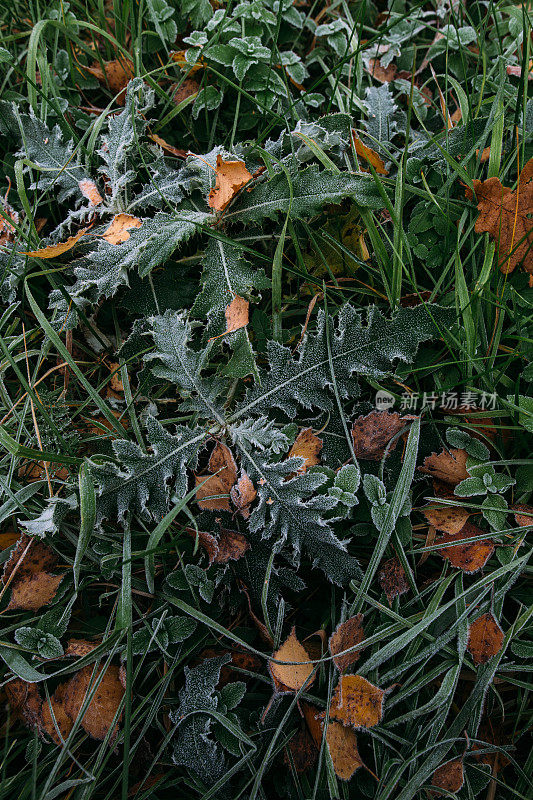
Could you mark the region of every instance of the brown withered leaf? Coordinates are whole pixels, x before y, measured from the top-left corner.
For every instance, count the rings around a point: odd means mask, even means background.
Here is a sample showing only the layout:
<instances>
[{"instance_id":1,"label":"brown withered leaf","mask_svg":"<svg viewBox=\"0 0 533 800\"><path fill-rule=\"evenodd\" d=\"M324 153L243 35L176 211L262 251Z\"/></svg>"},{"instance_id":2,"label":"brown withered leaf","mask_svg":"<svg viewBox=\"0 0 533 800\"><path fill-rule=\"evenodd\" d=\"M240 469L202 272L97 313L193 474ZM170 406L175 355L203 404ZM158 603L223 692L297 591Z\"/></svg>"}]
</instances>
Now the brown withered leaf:
<instances>
[{"instance_id":1,"label":"brown withered leaf","mask_svg":"<svg viewBox=\"0 0 533 800\"><path fill-rule=\"evenodd\" d=\"M484 531L472 524L467 522L463 528L456 534L445 533L434 543L440 545L449 545L440 548L434 552L444 558L448 558L451 565L462 570L467 573L474 573L484 566L494 551L494 542L490 539L483 539L458 545L452 543L476 536L482 535Z\"/></svg>"},{"instance_id":2,"label":"brown withered leaf","mask_svg":"<svg viewBox=\"0 0 533 800\"><path fill-rule=\"evenodd\" d=\"M103 66L97 63L90 67L85 67L86 71L98 80L101 85L108 86L114 95L117 95L116 100L117 105L125 105L126 86L134 75L133 64L129 59L115 59L103 63Z\"/></svg>"},{"instance_id":3,"label":"brown withered leaf","mask_svg":"<svg viewBox=\"0 0 533 800\"><path fill-rule=\"evenodd\" d=\"M309 467L320 464L320 455L323 445L323 441L313 433L312 427L300 431L288 453L287 458L296 457L300 457L304 459L303 465L293 474L287 476L286 481L296 475L301 475L305 473Z\"/></svg>"},{"instance_id":4,"label":"brown withered leaf","mask_svg":"<svg viewBox=\"0 0 533 800\"><path fill-rule=\"evenodd\" d=\"M406 422L413 417L402 417L396 412L374 410L365 416L358 417L354 422L352 428L352 438L356 457L376 461L380 461L391 439L405 427ZM389 453L396 448L399 439L395 440L388 449Z\"/></svg>"},{"instance_id":5,"label":"brown withered leaf","mask_svg":"<svg viewBox=\"0 0 533 800\"><path fill-rule=\"evenodd\" d=\"M269 664L269 670L273 680L275 688L278 693L295 692L302 688L305 684L307 688L314 682L315 676L311 677L314 666L310 663L297 663L279 664L270 659ZM273 660L289 662L309 662L309 655L296 636L294 626L289 636L273 655Z\"/></svg>"},{"instance_id":6,"label":"brown withered leaf","mask_svg":"<svg viewBox=\"0 0 533 800\"><path fill-rule=\"evenodd\" d=\"M250 546L248 541L242 533L227 529L221 529L217 543L217 552L214 558L214 563L224 564L231 560L239 560L246 552Z\"/></svg>"},{"instance_id":7,"label":"brown withered leaf","mask_svg":"<svg viewBox=\"0 0 533 800\"><path fill-rule=\"evenodd\" d=\"M318 749L312 737L304 725L289 741L284 752L284 762L288 767L292 762L297 773L303 773L312 767L318 758Z\"/></svg>"},{"instance_id":8,"label":"brown withered leaf","mask_svg":"<svg viewBox=\"0 0 533 800\"><path fill-rule=\"evenodd\" d=\"M367 70L369 74L381 83L389 83L396 79L397 67L392 63L388 64L387 67L383 67L379 58L372 58L367 61Z\"/></svg>"},{"instance_id":9,"label":"brown withered leaf","mask_svg":"<svg viewBox=\"0 0 533 800\"><path fill-rule=\"evenodd\" d=\"M330 718L339 721L344 725L356 728L369 728L378 724L383 716L384 691L372 684L360 675L342 675L332 697L330 708Z\"/></svg>"},{"instance_id":10,"label":"brown withered leaf","mask_svg":"<svg viewBox=\"0 0 533 800\"><path fill-rule=\"evenodd\" d=\"M438 506L436 501L432 501L429 505L421 510L429 524L433 526L436 530L453 534L457 533L463 528L472 512L462 507L442 506Z\"/></svg>"},{"instance_id":11,"label":"brown withered leaf","mask_svg":"<svg viewBox=\"0 0 533 800\"><path fill-rule=\"evenodd\" d=\"M83 196L88 199L91 205L96 207L102 203L103 199L94 181L88 179L84 179L79 181L78 185Z\"/></svg>"},{"instance_id":12,"label":"brown withered leaf","mask_svg":"<svg viewBox=\"0 0 533 800\"><path fill-rule=\"evenodd\" d=\"M110 244L114 245L118 245L126 241L130 238L129 230L141 227L143 221L132 215L125 213L116 214L112 222L102 235L102 238Z\"/></svg>"},{"instance_id":13,"label":"brown withered leaf","mask_svg":"<svg viewBox=\"0 0 533 800\"><path fill-rule=\"evenodd\" d=\"M521 171L515 191L503 186L497 177L492 177L484 181L477 180L473 181L479 214L475 226L475 232L480 233L487 232L497 244L500 268L503 273L510 273L522 262L526 272L533 274L533 228L531 218L533 211L533 157L527 163ZM468 199L474 198L471 189L466 188L465 192Z\"/></svg>"},{"instance_id":14,"label":"brown withered leaf","mask_svg":"<svg viewBox=\"0 0 533 800\"><path fill-rule=\"evenodd\" d=\"M363 614L358 614L339 624L334 632L329 639L329 651L332 656L335 665L340 672L344 672L348 668L359 660L360 654L360 650L356 650L342 655L336 655L360 643L364 639L363 620Z\"/></svg>"},{"instance_id":15,"label":"brown withered leaf","mask_svg":"<svg viewBox=\"0 0 533 800\"><path fill-rule=\"evenodd\" d=\"M450 794L454 794L462 788L464 781L463 759L459 758L448 762L440 766L433 774L431 781L432 786L437 787ZM432 795L441 794L436 792L431 792Z\"/></svg>"},{"instance_id":16,"label":"brown withered leaf","mask_svg":"<svg viewBox=\"0 0 533 800\"><path fill-rule=\"evenodd\" d=\"M48 570L54 567L56 563L56 557L53 551L41 540L33 538L26 534L22 534L18 539L16 546L11 553L9 559L5 562L3 572L3 582L5 584L15 570L19 575L34 574L43 570Z\"/></svg>"},{"instance_id":17,"label":"brown withered leaf","mask_svg":"<svg viewBox=\"0 0 533 800\"><path fill-rule=\"evenodd\" d=\"M66 713L73 721L77 719L88 692L92 692L97 681L100 681L84 714L81 724L85 731L95 739L103 740L109 731L118 708L124 694L124 689L120 679L118 666L110 665L102 676L103 666L94 671L94 665L89 665L78 672L69 680L65 687L64 694L64 706ZM116 733L118 727L115 726L113 737Z\"/></svg>"},{"instance_id":18,"label":"brown withered leaf","mask_svg":"<svg viewBox=\"0 0 533 800\"><path fill-rule=\"evenodd\" d=\"M443 450L440 454L433 453L425 458L423 466L418 467L418 470L448 484L455 486L463 480L469 477L466 467L467 455L466 451L462 449L452 449L448 450Z\"/></svg>"},{"instance_id":19,"label":"brown withered leaf","mask_svg":"<svg viewBox=\"0 0 533 800\"><path fill-rule=\"evenodd\" d=\"M321 715L316 707L304 701L301 701L300 705L307 728L317 748L320 748L322 739L322 728Z\"/></svg>"},{"instance_id":20,"label":"brown withered leaf","mask_svg":"<svg viewBox=\"0 0 533 800\"><path fill-rule=\"evenodd\" d=\"M7 195L2 204L3 206L3 215L0 219L0 245L4 245L15 240L15 224L18 224L19 220L19 214L11 206L7 201Z\"/></svg>"},{"instance_id":21,"label":"brown withered leaf","mask_svg":"<svg viewBox=\"0 0 533 800\"><path fill-rule=\"evenodd\" d=\"M363 763L358 751L356 732L351 727L346 727L339 722L330 720L326 732L326 740L333 765L335 773L341 780L350 780Z\"/></svg>"},{"instance_id":22,"label":"brown withered leaf","mask_svg":"<svg viewBox=\"0 0 533 800\"><path fill-rule=\"evenodd\" d=\"M231 489L230 494L231 499L234 506L244 519L248 519L250 515L250 507L258 495L253 483L245 471L241 471L241 475L239 479Z\"/></svg>"},{"instance_id":23,"label":"brown withered leaf","mask_svg":"<svg viewBox=\"0 0 533 800\"><path fill-rule=\"evenodd\" d=\"M218 552L218 541L215 535L208 532L198 530L188 527L184 529L188 535L194 540L198 539L199 544L203 547L207 554L209 567L213 563Z\"/></svg>"},{"instance_id":24,"label":"brown withered leaf","mask_svg":"<svg viewBox=\"0 0 533 800\"><path fill-rule=\"evenodd\" d=\"M383 161L377 153L372 149L364 144L357 136L354 131L351 132L355 150L358 156L363 159L373 167L378 174L387 175L388 172Z\"/></svg>"},{"instance_id":25,"label":"brown withered leaf","mask_svg":"<svg viewBox=\"0 0 533 800\"><path fill-rule=\"evenodd\" d=\"M203 510L223 510L231 512L229 496L230 491L237 479L237 467L232 454L228 447L224 444L217 442L210 457L208 465L208 474L212 473L206 482L206 475L195 475L196 485L199 487L196 496L198 504ZM218 495L226 495L226 497L215 497Z\"/></svg>"},{"instance_id":26,"label":"brown withered leaf","mask_svg":"<svg viewBox=\"0 0 533 800\"><path fill-rule=\"evenodd\" d=\"M513 505L512 509L514 513L514 517L516 522L518 526L524 526L533 525L533 506L523 504Z\"/></svg>"},{"instance_id":27,"label":"brown withered leaf","mask_svg":"<svg viewBox=\"0 0 533 800\"><path fill-rule=\"evenodd\" d=\"M27 610L36 611L51 601L55 596L64 573L56 574L52 573L56 565L56 557L54 553L47 545L40 541L23 534L20 538L9 559L4 566L3 579L4 585L10 580L11 597L8 606L8 610Z\"/></svg>"},{"instance_id":28,"label":"brown withered leaf","mask_svg":"<svg viewBox=\"0 0 533 800\"><path fill-rule=\"evenodd\" d=\"M39 724L40 718L41 700L37 685L34 683L29 683L21 679L16 678L5 685L6 697L13 715L20 718L26 725L32 727Z\"/></svg>"},{"instance_id":29,"label":"brown withered leaf","mask_svg":"<svg viewBox=\"0 0 533 800\"><path fill-rule=\"evenodd\" d=\"M200 88L200 84L194 79L190 78L186 78L176 89L173 96L173 102L177 105L192 96L197 94ZM201 65L196 68L201 68Z\"/></svg>"},{"instance_id":30,"label":"brown withered leaf","mask_svg":"<svg viewBox=\"0 0 533 800\"><path fill-rule=\"evenodd\" d=\"M468 642L467 649L471 654L475 664L479 665L487 662L501 650L504 638L504 634L499 624L492 613L488 612L480 616L469 626L468 635Z\"/></svg>"},{"instance_id":31,"label":"brown withered leaf","mask_svg":"<svg viewBox=\"0 0 533 800\"><path fill-rule=\"evenodd\" d=\"M65 656L81 658L94 650L100 643L98 642L93 642L83 639L72 638L68 642L64 652Z\"/></svg>"},{"instance_id":32,"label":"brown withered leaf","mask_svg":"<svg viewBox=\"0 0 533 800\"><path fill-rule=\"evenodd\" d=\"M482 742L473 744L473 751L485 749L485 744L494 745L500 747L511 744L510 738L506 735L501 719L495 721L491 718L487 718L482 721L478 731L477 738ZM495 775L507 765L511 763L508 757L500 751L494 750L495 751L477 754L473 753L477 761L490 765Z\"/></svg>"},{"instance_id":33,"label":"brown withered leaf","mask_svg":"<svg viewBox=\"0 0 533 800\"><path fill-rule=\"evenodd\" d=\"M240 329L247 326L249 322L249 302L240 296L235 296L229 305L225 308L226 328L224 335Z\"/></svg>"},{"instance_id":34,"label":"brown withered leaf","mask_svg":"<svg viewBox=\"0 0 533 800\"><path fill-rule=\"evenodd\" d=\"M24 252L20 253L23 255L45 259L55 258L71 250L83 236L84 236L88 229L84 228L74 235L70 237L64 242L42 248L37 250Z\"/></svg>"},{"instance_id":35,"label":"brown withered leaf","mask_svg":"<svg viewBox=\"0 0 533 800\"><path fill-rule=\"evenodd\" d=\"M50 700L50 706L45 698L42 703L40 724L41 732L45 734L58 745L67 738L71 731L73 726L73 720L66 710L65 705L65 699L68 683L64 683L59 685ZM55 725L50 708L51 705L55 719Z\"/></svg>"},{"instance_id":36,"label":"brown withered leaf","mask_svg":"<svg viewBox=\"0 0 533 800\"><path fill-rule=\"evenodd\" d=\"M406 593L409 589L409 585L405 571L398 558L394 557L384 563L379 573L379 581L381 586L387 597L390 606L395 597Z\"/></svg>"},{"instance_id":37,"label":"brown withered leaf","mask_svg":"<svg viewBox=\"0 0 533 800\"><path fill-rule=\"evenodd\" d=\"M208 206L218 211L223 211L227 206L239 190L253 178L252 174L248 171L243 161L238 160L230 161L223 160L221 156L217 154L216 171L216 182L215 187L210 190L208 201Z\"/></svg>"},{"instance_id":38,"label":"brown withered leaf","mask_svg":"<svg viewBox=\"0 0 533 800\"><path fill-rule=\"evenodd\" d=\"M22 610L37 611L52 600L56 594L60 583L63 577L63 573L56 575L46 572L40 572L36 574L22 577L17 576L10 586L11 590L11 598L7 608L9 610Z\"/></svg>"},{"instance_id":39,"label":"brown withered leaf","mask_svg":"<svg viewBox=\"0 0 533 800\"><path fill-rule=\"evenodd\" d=\"M181 158L186 158L187 154L187 151L176 147L172 145L167 142L163 138L156 134L150 134L149 138L157 144L166 152L171 155Z\"/></svg>"}]
</instances>

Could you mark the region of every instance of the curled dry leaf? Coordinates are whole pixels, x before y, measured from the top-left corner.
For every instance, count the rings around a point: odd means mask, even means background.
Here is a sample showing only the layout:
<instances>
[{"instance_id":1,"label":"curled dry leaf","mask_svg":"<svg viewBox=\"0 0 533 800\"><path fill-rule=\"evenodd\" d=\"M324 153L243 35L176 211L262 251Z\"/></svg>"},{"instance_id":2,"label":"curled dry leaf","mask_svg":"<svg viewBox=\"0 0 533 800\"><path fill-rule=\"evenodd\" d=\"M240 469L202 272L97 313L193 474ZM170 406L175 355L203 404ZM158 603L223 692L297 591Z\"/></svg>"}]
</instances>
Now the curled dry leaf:
<instances>
[{"instance_id":1,"label":"curled dry leaf","mask_svg":"<svg viewBox=\"0 0 533 800\"><path fill-rule=\"evenodd\" d=\"M523 504L519 504L512 507L514 513L514 517L517 525L522 526L526 526L533 525L533 506Z\"/></svg>"},{"instance_id":2,"label":"curled dry leaf","mask_svg":"<svg viewBox=\"0 0 533 800\"><path fill-rule=\"evenodd\" d=\"M215 187L210 190L208 201L208 206L218 211L223 211L239 190L253 178L252 174L248 171L243 161L236 160L232 161L224 161L220 155L217 155L216 170L216 182Z\"/></svg>"},{"instance_id":3,"label":"curled dry leaf","mask_svg":"<svg viewBox=\"0 0 533 800\"><path fill-rule=\"evenodd\" d=\"M187 151L179 148L177 148L167 142L163 138L156 134L150 134L149 138L162 148L166 152L171 155L181 158L186 158L187 154Z\"/></svg>"},{"instance_id":4,"label":"curled dry leaf","mask_svg":"<svg viewBox=\"0 0 533 800\"><path fill-rule=\"evenodd\" d=\"M342 675L332 697L330 708L330 718L339 721L344 725L356 728L369 728L378 724L383 716L384 691L372 684L360 675Z\"/></svg>"},{"instance_id":5,"label":"curled dry leaf","mask_svg":"<svg viewBox=\"0 0 533 800\"><path fill-rule=\"evenodd\" d=\"M241 476L237 482L232 488L230 492L230 496L233 504L244 519L248 519L250 515L250 507L257 496L257 492L252 481L248 476L246 472L242 471Z\"/></svg>"},{"instance_id":6,"label":"curled dry leaf","mask_svg":"<svg viewBox=\"0 0 533 800\"><path fill-rule=\"evenodd\" d=\"M378 174L387 175L388 172L383 161L377 153L369 147L364 144L357 136L353 130L352 132L352 136L356 153L361 158L362 158L372 166Z\"/></svg>"},{"instance_id":7,"label":"curled dry leaf","mask_svg":"<svg viewBox=\"0 0 533 800\"><path fill-rule=\"evenodd\" d=\"M452 449L448 450L443 450L440 454L433 453L425 458L423 466L417 467L420 471L448 484L455 486L463 480L469 477L466 467L467 455L466 451L462 449Z\"/></svg>"},{"instance_id":8,"label":"curled dry leaf","mask_svg":"<svg viewBox=\"0 0 533 800\"><path fill-rule=\"evenodd\" d=\"M479 213L474 229L478 233L487 232L497 244L501 272L510 273L522 262L526 272L533 274L533 228L530 217L533 213L533 158L526 163L519 176L516 191L503 186L497 177L492 177L484 181L474 180L473 182ZM465 192L468 199L473 199L472 189L466 188Z\"/></svg>"},{"instance_id":9,"label":"curled dry leaf","mask_svg":"<svg viewBox=\"0 0 533 800\"><path fill-rule=\"evenodd\" d=\"M453 534L457 533L463 528L472 512L462 507L442 506L436 505L436 501L432 501L428 506L422 509L422 512L429 524L433 526L436 530Z\"/></svg>"},{"instance_id":10,"label":"curled dry leaf","mask_svg":"<svg viewBox=\"0 0 533 800\"><path fill-rule=\"evenodd\" d=\"M133 64L130 60L124 59L116 59L103 63L103 66L97 63L90 67L85 67L86 71L92 75L103 85L108 86L112 93L117 96L115 101L119 105L124 105L125 99L125 90L128 83L134 75Z\"/></svg>"},{"instance_id":11,"label":"curled dry leaf","mask_svg":"<svg viewBox=\"0 0 533 800\"><path fill-rule=\"evenodd\" d=\"M66 684L63 697L65 712L74 721L79 715L87 694L92 692L96 683L100 681L84 713L81 724L85 731L95 739L103 740L107 734L112 724L124 694L124 689L119 676L119 667L110 665L102 676L103 666L95 671L93 665L89 665L78 672ZM116 735L118 727L116 725L112 736Z\"/></svg>"},{"instance_id":12,"label":"curled dry leaf","mask_svg":"<svg viewBox=\"0 0 533 800\"><path fill-rule=\"evenodd\" d=\"M42 248L37 250L24 252L20 253L23 255L45 259L55 258L71 250L83 236L84 236L88 229L84 228L75 235L70 237L64 242Z\"/></svg>"},{"instance_id":13,"label":"curled dry leaf","mask_svg":"<svg viewBox=\"0 0 533 800\"><path fill-rule=\"evenodd\" d=\"M79 181L78 185L83 196L88 199L91 205L96 207L102 203L103 199L94 181L88 179L84 179Z\"/></svg>"},{"instance_id":14,"label":"curled dry leaf","mask_svg":"<svg viewBox=\"0 0 533 800\"><path fill-rule=\"evenodd\" d=\"M287 480L297 475L301 475L305 473L309 467L320 464L320 455L323 445L323 441L313 433L312 427L301 430L289 451L287 458L296 457L304 458L304 462L297 472L287 477Z\"/></svg>"},{"instance_id":15,"label":"curled dry leaf","mask_svg":"<svg viewBox=\"0 0 533 800\"><path fill-rule=\"evenodd\" d=\"M141 227L143 221L132 215L125 213L120 213L114 217L110 225L102 235L102 238L110 244L114 245L118 245L124 242L130 238L129 230Z\"/></svg>"},{"instance_id":16,"label":"curled dry leaf","mask_svg":"<svg viewBox=\"0 0 533 800\"><path fill-rule=\"evenodd\" d=\"M468 643L467 647L473 658L474 664L479 665L487 662L501 650L504 638L504 634L499 624L492 613L485 613L479 617L470 625L468 633Z\"/></svg>"},{"instance_id":17,"label":"curled dry leaf","mask_svg":"<svg viewBox=\"0 0 533 800\"><path fill-rule=\"evenodd\" d=\"M370 58L366 63L366 67L369 74L381 83L389 83L396 79L397 67L392 63L388 64L387 67L383 67L379 58Z\"/></svg>"},{"instance_id":18,"label":"curled dry leaf","mask_svg":"<svg viewBox=\"0 0 533 800\"><path fill-rule=\"evenodd\" d=\"M360 643L364 639L363 620L363 614L358 614L339 624L329 640L329 651L333 658L334 664L340 672L343 672L359 660L360 654L360 650L356 650L342 655L336 655Z\"/></svg>"},{"instance_id":19,"label":"curled dry leaf","mask_svg":"<svg viewBox=\"0 0 533 800\"><path fill-rule=\"evenodd\" d=\"M326 732L326 740L333 765L335 773L339 778L346 781L351 779L355 773L363 764L362 760L358 752L357 737L355 732L352 728L346 727L339 722L330 720Z\"/></svg>"},{"instance_id":20,"label":"curled dry leaf","mask_svg":"<svg viewBox=\"0 0 533 800\"><path fill-rule=\"evenodd\" d=\"M54 574L52 572L56 565L56 557L53 551L41 541L32 538L24 533L20 538L9 559L4 566L3 579L4 585L9 581L11 596L7 610L25 610L36 611L51 601L55 596L64 573Z\"/></svg>"},{"instance_id":21,"label":"curled dry leaf","mask_svg":"<svg viewBox=\"0 0 533 800\"><path fill-rule=\"evenodd\" d=\"M409 585L405 571L398 558L394 557L384 563L379 574L379 581L381 586L387 597L390 606L394 598L403 594L409 590Z\"/></svg>"},{"instance_id":22,"label":"curled dry leaf","mask_svg":"<svg viewBox=\"0 0 533 800\"><path fill-rule=\"evenodd\" d=\"M435 552L443 558L448 558L451 565L462 570L467 573L474 573L484 566L494 551L494 542L490 539L482 539L458 545L454 545L455 542L481 535L485 532L471 523L467 523L457 534L444 533L434 544L451 545L442 547Z\"/></svg>"},{"instance_id":23,"label":"curled dry leaf","mask_svg":"<svg viewBox=\"0 0 533 800\"><path fill-rule=\"evenodd\" d=\"M357 458L379 461L383 456L391 439L405 427L407 421L414 418L409 416L403 417L396 412L374 410L367 415L357 418L354 422L352 428L352 436L355 454ZM388 449L388 453L395 449L399 439L395 439Z\"/></svg>"},{"instance_id":24,"label":"curled dry leaf","mask_svg":"<svg viewBox=\"0 0 533 800\"><path fill-rule=\"evenodd\" d=\"M314 682L313 667L312 663L290 663L282 664L269 660L269 670L273 680L275 688L277 693L296 692L306 685L307 689ZM306 650L296 636L294 626L289 636L277 651L273 655L273 660L285 662L309 662L309 656Z\"/></svg>"},{"instance_id":25,"label":"curled dry leaf","mask_svg":"<svg viewBox=\"0 0 533 800\"><path fill-rule=\"evenodd\" d=\"M448 762L440 766L433 774L431 781L432 786L437 787L449 794L453 794L459 791L463 787L464 779L463 760L460 758ZM433 795L441 793L432 792Z\"/></svg>"},{"instance_id":26,"label":"curled dry leaf","mask_svg":"<svg viewBox=\"0 0 533 800\"><path fill-rule=\"evenodd\" d=\"M19 214L10 206L6 198L2 204L3 216L0 217L0 246L8 243L14 241L15 235L15 226L19 221Z\"/></svg>"},{"instance_id":27,"label":"curled dry leaf","mask_svg":"<svg viewBox=\"0 0 533 800\"><path fill-rule=\"evenodd\" d=\"M237 479L237 467L232 454L228 447L224 444L217 442L211 454L208 465L208 471L212 476L202 485L206 479L206 475L196 475L195 478L198 488L196 496L198 504L203 510L223 510L231 512L229 497L230 491ZM226 495L226 497L217 497L217 495Z\"/></svg>"}]
</instances>

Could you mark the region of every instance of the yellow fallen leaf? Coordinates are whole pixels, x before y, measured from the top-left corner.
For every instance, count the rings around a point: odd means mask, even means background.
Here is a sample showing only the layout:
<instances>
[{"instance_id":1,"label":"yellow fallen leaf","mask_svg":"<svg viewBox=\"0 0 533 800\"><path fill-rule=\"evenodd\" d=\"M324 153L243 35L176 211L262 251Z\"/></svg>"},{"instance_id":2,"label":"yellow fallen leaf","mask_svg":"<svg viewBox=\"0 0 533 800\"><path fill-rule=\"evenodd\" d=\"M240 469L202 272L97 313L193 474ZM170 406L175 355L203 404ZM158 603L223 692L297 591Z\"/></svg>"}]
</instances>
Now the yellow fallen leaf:
<instances>
[{"instance_id":1,"label":"yellow fallen leaf","mask_svg":"<svg viewBox=\"0 0 533 800\"><path fill-rule=\"evenodd\" d=\"M70 237L64 242L54 245L50 245L44 248L33 251L22 252L21 255L26 255L31 257L35 257L43 259L49 259L57 257L72 249L87 231L89 229L85 228L80 231L75 235Z\"/></svg>"},{"instance_id":2,"label":"yellow fallen leaf","mask_svg":"<svg viewBox=\"0 0 533 800\"><path fill-rule=\"evenodd\" d=\"M113 245L121 244L130 238L129 229L138 228L142 226L142 220L129 214L122 213L115 216L111 224L106 230L102 236L107 242Z\"/></svg>"},{"instance_id":3,"label":"yellow fallen leaf","mask_svg":"<svg viewBox=\"0 0 533 800\"><path fill-rule=\"evenodd\" d=\"M312 663L291 663L281 664L271 660L268 665L277 692L296 692L306 684L308 688L314 680L314 675L311 679L313 668ZM289 636L281 646L273 655L273 660L285 662L309 662L309 655L303 646L297 638L293 627Z\"/></svg>"},{"instance_id":4,"label":"yellow fallen leaf","mask_svg":"<svg viewBox=\"0 0 533 800\"><path fill-rule=\"evenodd\" d=\"M208 205L217 211L223 211L229 203L240 189L253 178L252 174L248 171L243 161L238 160L232 161L224 161L220 155L217 155L216 174L216 182L215 187L210 190L208 201Z\"/></svg>"},{"instance_id":5,"label":"yellow fallen leaf","mask_svg":"<svg viewBox=\"0 0 533 800\"><path fill-rule=\"evenodd\" d=\"M366 145L358 138L354 132L352 132L353 141L356 152L359 157L362 158L372 165L378 174L387 175L388 171L385 166L384 162L376 152Z\"/></svg>"}]
</instances>

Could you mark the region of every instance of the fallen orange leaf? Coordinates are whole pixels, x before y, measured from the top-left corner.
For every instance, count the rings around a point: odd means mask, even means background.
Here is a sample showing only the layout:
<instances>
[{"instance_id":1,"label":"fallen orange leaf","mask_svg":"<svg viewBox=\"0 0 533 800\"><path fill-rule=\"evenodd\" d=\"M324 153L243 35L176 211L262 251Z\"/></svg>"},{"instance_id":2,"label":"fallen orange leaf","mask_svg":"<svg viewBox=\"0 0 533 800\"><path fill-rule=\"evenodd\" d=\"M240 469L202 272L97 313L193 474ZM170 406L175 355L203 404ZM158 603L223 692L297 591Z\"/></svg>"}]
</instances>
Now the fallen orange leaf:
<instances>
[{"instance_id":1,"label":"fallen orange leaf","mask_svg":"<svg viewBox=\"0 0 533 800\"><path fill-rule=\"evenodd\" d=\"M340 722L344 725L356 728L369 728L378 724L383 716L383 705L385 692L372 684L360 675L342 675L332 697L329 714L331 718Z\"/></svg>"},{"instance_id":2,"label":"fallen orange leaf","mask_svg":"<svg viewBox=\"0 0 533 800\"><path fill-rule=\"evenodd\" d=\"M92 75L103 85L109 87L113 94L117 95L116 103L123 106L125 102L126 86L134 74L133 64L130 60L120 59L104 62L103 67L97 63L90 67L85 67L86 71Z\"/></svg>"},{"instance_id":3,"label":"fallen orange leaf","mask_svg":"<svg viewBox=\"0 0 533 800\"><path fill-rule=\"evenodd\" d=\"M132 215L125 213L120 213L114 217L110 225L102 235L102 238L112 245L118 245L124 242L130 238L129 230L136 228L140 228L142 224L142 220Z\"/></svg>"},{"instance_id":4,"label":"fallen orange leaf","mask_svg":"<svg viewBox=\"0 0 533 800\"><path fill-rule=\"evenodd\" d=\"M469 477L466 467L467 455L466 451L462 449L444 450L440 454L433 453L425 458L423 466L418 467L419 471L431 475L431 476L454 486Z\"/></svg>"},{"instance_id":5,"label":"fallen orange leaf","mask_svg":"<svg viewBox=\"0 0 533 800\"><path fill-rule=\"evenodd\" d=\"M364 144L357 136L353 130L352 132L352 136L356 153L361 158L368 162L375 170L378 174L387 175L388 172L383 161L377 153L372 149Z\"/></svg>"},{"instance_id":6,"label":"fallen orange leaf","mask_svg":"<svg viewBox=\"0 0 533 800\"><path fill-rule=\"evenodd\" d=\"M357 737L354 730L344 726L338 722L330 720L326 732L326 740L333 765L335 773L341 780L350 780L355 773L364 764L359 754L357 744Z\"/></svg>"},{"instance_id":7,"label":"fallen orange leaf","mask_svg":"<svg viewBox=\"0 0 533 800\"><path fill-rule=\"evenodd\" d=\"M448 762L440 766L433 774L430 782L433 786L443 790L448 795L457 793L463 787L464 779L463 760L460 758ZM430 794L438 794L435 791Z\"/></svg>"},{"instance_id":8,"label":"fallen orange leaf","mask_svg":"<svg viewBox=\"0 0 533 800\"><path fill-rule=\"evenodd\" d=\"M334 663L340 672L344 672L348 667L357 662L360 656L360 650L356 650L342 655L336 655L360 643L364 639L363 620L363 614L358 614L339 624L329 640L329 650L333 658Z\"/></svg>"},{"instance_id":9,"label":"fallen orange leaf","mask_svg":"<svg viewBox=\"0 0 533 800\"><path fill-rule=\"evenodd\" d=\"M21 255L26 255L31 257L35 257L43 259L48 259L57 257L72 249L87 231L88 227L80 231L75 235L70 237L64 242L54 245L50 245L44 248L32 251L22 252Z\"/></svg>"},{"instance_id":10,"label":"fallen orange leaf","mask_svg":"<svg viewBox=\"0 0 533 800\"><path fill-rule=\"evenodd\" d=\"M305 473L309 467L320 464L320 455L323 445L322 440L314 434L312 428L308 428L300 431L289 451L287 458L296 457L300 457L304 459L303 465L299 468L297 472L287 477L287 480L295 475L301 475Z\"/></svg>"},{"instance_id":11,"label":"fallen orange leaf","mask_svg":"<svg viewBox=\"0 0 533 800\"><path fill-rule=\"evenodd\" d=\"M243 161L238 160L230 161L224 161L220 155L217 155L216 170L216 182L215 187L210 190L208 201L208 205L217 211L223 211L239 190L253 178L252 174L248 171Z\"/></svg>"},{"instance_id":12,"label":"fallen orange leaf","mask_svg":"<svg viewBox=\"0 0 533 800\"><path fill-rule=\"evenodd\" d=\"M497 177L492 177L484 181L474 180L473 182L479 213L474 229L478 233L487 232L497 244L501 272L510 273L522 262L526 272L533 274L533 227L531 221L533 210L533 157L524 166L519 176L516 191L503 186ZM473 199L472 189L466 188L465 192L468 199Z\"/></svg>"},{"instance_id":13,"label":"fallen orange leaf","mask_svg":"<svg viewBox=\"0 0 533 800\"><path fill-rule=\"evenodd\" d=\"M479 665L487 662L501 650L504 638L504 634L499 624L492 613L485 613L476 619L469 627L467 648L471 654L476 665Z\"/></svg>"},{"instance_id":14,"label":"fallen orange leaf","mask_svg":"<svg viewBox=\"0 0 533 800\"><path fill-rule=\"evenodd\" d=\"M237 468L232 453L226 445L217 442L211 454L208 465L208 472L213 474L206 482L206 475L196 475L195 478L198 489L196 496L199 507L205 510L219 510L232 511L228 496L237 479ZM224 497L215 497L218 495L227 495Z\"/></svg>"},{"instance_id":15,"label":"fallen orange leaf","mask_svg":"<svg viewBox=\"0 0 533 800\"><path fill-rule=\"evenodd\" d=\"M91 205L97 206L103 202L103 199L99 192L97 187L94 181L87 179L82 179L78 184L83 196L88 199Z\"/></svg>"},{"instance_id":16,"label":"fallen orange leaf","mask_svg":"<svg viewBox=\"0 0 533 800\"><path fill-rule=\"evenodd\" d=\"M476 572L484 566L494 551L494 542L490 539L481 539L455 546L455 542L481 535L485 532L468 521L457 534L445 533L437 540L435 544L451 545L442 547L435 552L443 558L448 558L451 565L468 573Z\"/></svg>"},{"instance_id":17,"label":"fallen orange leaf","mask_svg":"<svg viewBox=\"0 0 533 800\"><path fill-rule=\"evenodd\" d=\"M277 693L296 692L305 685L308 687L314 682L313 667L312 663L297 663L279 664L270 659L269 668ZM273 655L273 660L289 662L309 662L309 656L306 650L297 638L293 627L289 636L277 651Z\"/></svg>"}]
</instances>

